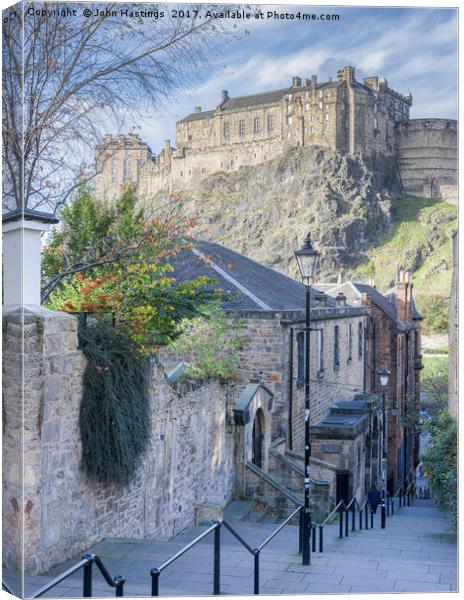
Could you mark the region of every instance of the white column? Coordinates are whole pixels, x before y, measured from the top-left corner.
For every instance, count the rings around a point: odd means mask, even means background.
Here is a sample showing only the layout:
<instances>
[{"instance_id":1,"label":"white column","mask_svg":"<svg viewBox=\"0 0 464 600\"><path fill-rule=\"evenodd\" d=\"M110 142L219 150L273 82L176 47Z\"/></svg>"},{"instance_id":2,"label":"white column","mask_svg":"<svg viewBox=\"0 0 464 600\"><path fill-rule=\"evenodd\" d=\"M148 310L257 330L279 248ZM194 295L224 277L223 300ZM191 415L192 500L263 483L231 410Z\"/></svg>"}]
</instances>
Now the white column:
<instances>
[{"instance_id":1,"label":"white column","mask_svg":"<svg viewBox=\"0 0 464 600\"><path fill-rule=\"evenodd\" d=\"M50 230L50 224L40 220L20 218L18 220L5 222L3 226L3 305L33 305L40 306L41 272L41 233Z\"/></svg>"}]
</instances>

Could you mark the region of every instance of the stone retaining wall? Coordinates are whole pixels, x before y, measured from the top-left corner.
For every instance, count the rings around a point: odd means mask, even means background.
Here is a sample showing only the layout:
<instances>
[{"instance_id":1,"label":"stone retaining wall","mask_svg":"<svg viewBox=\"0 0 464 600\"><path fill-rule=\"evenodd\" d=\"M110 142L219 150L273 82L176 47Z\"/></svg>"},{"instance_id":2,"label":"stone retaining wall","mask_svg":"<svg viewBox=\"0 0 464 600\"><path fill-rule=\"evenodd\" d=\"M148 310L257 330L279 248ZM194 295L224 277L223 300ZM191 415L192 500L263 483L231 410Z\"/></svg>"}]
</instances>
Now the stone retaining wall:
<instances>
[{"instance_id":1,"label":"stone retaining wall","mask_svg":"<svg viewBox=\"0 0 464 600\"><path fill-rule=\"evenodd\" d=\"M234 485L234 432L226 425L225 394L221 385L213 382L179 396L155 362L152 367L151 420L152 431L151 446L133 483L126 490L89 482L81 468L81 445L79 433L79 410L82 392L82 376L87 362L77 346L77 320L67 314L38 309L24 313L24 348L22 339L21 312L11 312L4 317L4 401L3 474L3 521L4 563L10 569L19 570L21 563L21 528L24 527L24 562L26 575L40 573L78 553L105 537L149 538L168 539L194 522L196 506L209 501L222 506L230 499ZM24 390L18 388L23 363ZM24 449L24 471L20 464L22 446Z\"/></svg>"}]
</instances>

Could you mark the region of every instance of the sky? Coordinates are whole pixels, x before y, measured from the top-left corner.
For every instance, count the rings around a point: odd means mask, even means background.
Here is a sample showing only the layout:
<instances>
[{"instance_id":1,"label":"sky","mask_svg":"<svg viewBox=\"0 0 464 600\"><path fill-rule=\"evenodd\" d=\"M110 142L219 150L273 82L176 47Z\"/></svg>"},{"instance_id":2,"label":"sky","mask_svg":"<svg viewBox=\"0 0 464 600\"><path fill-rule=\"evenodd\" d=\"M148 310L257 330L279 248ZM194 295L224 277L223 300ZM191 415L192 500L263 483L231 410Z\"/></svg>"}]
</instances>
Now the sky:
<instances>
[{"instance_id":1,"label":"sky","mask_svg":"<svg viewBox=\"0 0 464 600\"><path fill-rule=\"evenodd\" d=\"M356 69L356 79L376 75L386 78L390 87L401 93L413 92L412 118L457 118L457 11L453 9L413 8L393 8L282 6L262 6L262 11L293 12L340 14L340 21L256 20L236 23L243 35L240 39L224 44L219 55L213 58L213 68L207 70L200 83L189 89L178 89L175 99L164 103L159 109L155 118L147 118L140 123L139 133L155 152L160 152L165 139L171 139L171 145L175 146L175 122L194 111L194 106L200 105L203 110L214 109L220 102L221 90L226 89L232 97L291 86L292 76L309 77L316 73L319 81L326 81L329 76L336 78L337 70L346 65L353 65Z\"/></svg>"}]
</instances>

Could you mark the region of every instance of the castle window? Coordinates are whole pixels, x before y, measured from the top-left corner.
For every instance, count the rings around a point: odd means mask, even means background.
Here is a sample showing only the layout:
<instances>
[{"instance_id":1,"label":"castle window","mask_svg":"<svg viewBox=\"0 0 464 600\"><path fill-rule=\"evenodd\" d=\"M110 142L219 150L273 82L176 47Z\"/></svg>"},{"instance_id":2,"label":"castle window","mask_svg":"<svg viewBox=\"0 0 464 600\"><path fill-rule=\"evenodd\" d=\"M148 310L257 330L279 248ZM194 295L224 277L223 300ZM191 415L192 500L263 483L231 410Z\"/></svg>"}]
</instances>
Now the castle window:
<instances>
[{"instance_id":1,"label":"castle window","mask_svg":"<svg viewBox=\"0 0 464 600\"><path fill-rule=\"evenodd\" d=\"M243 136L245 133L245 121L243 120L239 120L239 135Z\"/></svg>"},{"instance_id":2,"label":"castle window","mask_svg":"<svg viewBox=\"0 0 464 600\"><path fill-rule=\"evenodd\" d=\"M323 103L324 102L320 101L318 106L320 107L318 108L322 110L323 108Z\"/></svg>"},{"instance_id":3,"label":"castle window","mask_svg":"<svg viewBox=\"0 0 464 600\"><path fill-rule=\"evenodd\" d=\"M338 369L340 365L340 356L339 335L339 327L337 324L334 328L334 344L333 363L334 369Z\"/></svg>"},{"instance_id":4,"label":"castle window","mask_svg":"<svg viewBox=\"0 0 464 600\"><path fill-rule=\"evenodd\" d=\"M271 115L269 115L267 120L267 124L268 132L272 132L274 128L274 117Z\"/></svg>"},{"instance_id":5,"label":"castle window","mask_svg":"<svg viewBox=\"0 0 464 600\"><path fill-rule=\"evenodd\" d=\"M310 98L310 92L306 92L305 94L305 98L308 99Z\"/></svg>"},{"instance_id":6,"label":"castle window","mask_svg":"<svg viewBox=\"0 0 464 600\"><path fill-rule=\"evenodd\" d=\"M113 154L111 161L111 180L113 184L116 183L116 159L114 155Z\"/></svg>"},{"instance_id":7,"label":"castle window","mask_svg":"<svg viewBox=\"0 0 464 600\"><path fill-rule=\"evenodd\" d=\"M292 106L290 103L287 107L287 111L289 115L290 114L292 113Z\"/></svg>"},{"instance_id":8,"label":"castle window","mask_svg":"<svg viewBox=\"0 0 464 600\"><path fill-rule=\"evenodd\" d=\"M315 130L314 126L311 126L310 129L311 133L314 133L314 128Z\"/></svg>"},{"instance_id":9,"label":"castle window","mask_svg":"<svg viewBox=\"0 0 464 600\"><path fill-rule=\"evenodd\" d=\"M319 90L318 94L319 98L322 98L323 96L323 91L321 90Z\"/></svg>"},{"instance_id":10,"label":"castle window","mask_svg":"<svg viewBox=\"0 0 464 600\"><path fill-rule=\"evenodd\" d=\"M292 94L289 94L288 96L288 100L291 101L292 99Z\"/></svg>"},{"instance_id":11,"label":"castle window","mask_svg":"<svg viewBox=\"0 0 464 600\"><path fill-rule=\"evenodd\" d=\"M329 114L327 113L325 113L325 120L328 121L329 119Z\"/></svg>"},{"instance_id":12,"label":"castle window","mask_svg":"<svg viewBox=\"0 0 464 600\"><path fill-rule=\"evenodd\" d=\"M305 106L305 108L308 112L310 109L310 103L306 103Z\"/></svg>"},{"instance_id":13,"label":"castle window","mask_svg":"<svg viewBox=\"0 0 464 600\"><path fill-rule=\"evenodd\" d=\"M127 155L126 153L124 157L123 170L123 174L124 182L127 182L129 175L129 160Z\"/></svg>"},{"instance_id":14,"label":"castle window","mask_svg":"<svg viewBox=\"0 0 464 600\"><path fill-rule=\"evenodd\" d=\"M190 141L194 138L193 137L192 135L188 135L188 141Z\"/></svg>"},{"instance_id":15,"label":"castle window","mask_svg":"<svg viewBox=\"0 0 464 600\"><path fill-rule=\"evenodd\" d=\"M292 116L288 116L287 119L287 124L290 125L292 124Z\"/></svg>"},{"instance_id":16,"label":"castle window","mask_svg":"<svg viewBox=\"0 0 464 600\"><path fill-rule=\"evenodd\" d=\"M229 137L230 133L230 127L228 122L224 122L223 127L223 134L225 138Z\"/></svg>"},{"instance_id":17,"label":"castle window","mask_svg":"<svg viewBox=\"0 0 464 600\"><path fill-rule=\"evenodd\" d=\"M254 119L254 133L258 133L260 130L260 117L259 119L258 117Z\"/></svg>"},{"instance_id":18,"label":"castle window","mask_svg":"<svg viewBox=\"0 0 464 600\"><path fill-rule=\"evenodd\" d=\"M311 116L311 121L314 121L316 117L315 116L313 113Z\"/></svg>"}]
</instances>

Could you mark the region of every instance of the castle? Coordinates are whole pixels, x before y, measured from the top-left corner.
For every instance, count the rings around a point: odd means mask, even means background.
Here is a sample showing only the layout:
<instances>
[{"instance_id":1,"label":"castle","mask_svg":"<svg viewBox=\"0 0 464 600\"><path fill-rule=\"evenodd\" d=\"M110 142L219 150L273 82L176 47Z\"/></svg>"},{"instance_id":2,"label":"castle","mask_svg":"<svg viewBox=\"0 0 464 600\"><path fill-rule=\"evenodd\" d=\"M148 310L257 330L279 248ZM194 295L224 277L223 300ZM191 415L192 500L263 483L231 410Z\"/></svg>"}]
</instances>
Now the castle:
<instances>
[{"instance_id":1,"label":"castle","mask_svg":"<svg viewBox=\"0 0 464 600\"><path fill-rule=\"evenodd\" d=\"M338 71L336 80L319 83L315 74L310 78L293 77L290 87L247 96L233 98L223 89L220 104L214 109L205 111L198 105L193 112L176 123L176 146L172 148L170 140L166 140L163 148L157 155L135 134L112 136L108 134L96 149L96 191L99 196L113 197L127 183L135 185L141 197L148 198L161 190L181 189L215 172L222 171L228 172L276 158L292 148L307 146L315 146L352 154L382 153L396 158L405 191L419 196L455 200L457 183L457 121L442 119L409 119L412 93L401 94L390 88L385 79L377 77L364 78L362 83L355 80L355 67L347 66Z\"/></svg>"}]
</instances>

